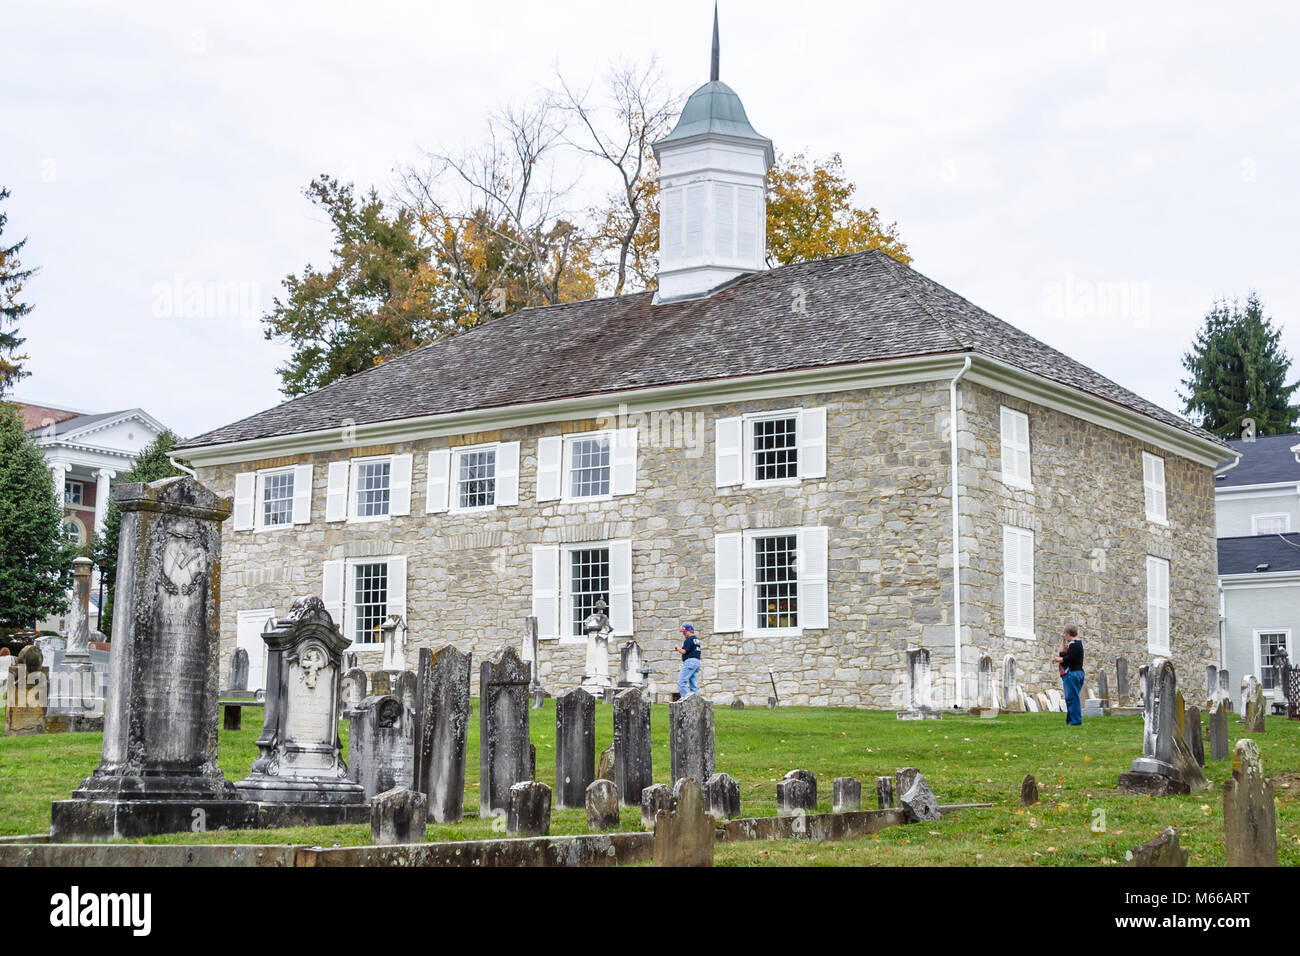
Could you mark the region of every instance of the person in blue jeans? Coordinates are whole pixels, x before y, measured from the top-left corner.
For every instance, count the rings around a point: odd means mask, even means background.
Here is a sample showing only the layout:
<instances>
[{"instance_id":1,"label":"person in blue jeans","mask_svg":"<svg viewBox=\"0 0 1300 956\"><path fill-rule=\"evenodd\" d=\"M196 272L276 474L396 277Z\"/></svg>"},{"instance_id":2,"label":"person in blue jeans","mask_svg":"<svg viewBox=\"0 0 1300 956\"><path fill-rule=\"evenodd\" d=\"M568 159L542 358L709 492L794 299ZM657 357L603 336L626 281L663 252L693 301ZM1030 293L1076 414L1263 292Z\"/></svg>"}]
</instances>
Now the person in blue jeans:
<instances>
[{"instance_id":1,"label":"person in blue jeans","mask_svg":"<svg viewBox=\"0 0 1300 956\"><path fill-rule=\"evenodd\" d=\"M689 693L698 693L698 679L701 663L701 654L699 642L696 638L693 625L686 623L681 628L683 639L682 644L674 649L682 655L682 663L678 681L679 699L684 699Z\"/></svg>"},{"instance_id":2,"label":"person in blue jeans","mask_svg":"<svg viewBox=\"0 0 1300 956\"><path fill-rule=\"evenodd\" d=\"M1062 633L1059 653L1054 659L1061 669L1061 677L1067 708L1067 725L1081 725L1082 721L1080 693L1084 682L1083 659L1083 645L1078 636L1078 628L1074 625L1068 625Z\"/></svg>"}]
</instances>

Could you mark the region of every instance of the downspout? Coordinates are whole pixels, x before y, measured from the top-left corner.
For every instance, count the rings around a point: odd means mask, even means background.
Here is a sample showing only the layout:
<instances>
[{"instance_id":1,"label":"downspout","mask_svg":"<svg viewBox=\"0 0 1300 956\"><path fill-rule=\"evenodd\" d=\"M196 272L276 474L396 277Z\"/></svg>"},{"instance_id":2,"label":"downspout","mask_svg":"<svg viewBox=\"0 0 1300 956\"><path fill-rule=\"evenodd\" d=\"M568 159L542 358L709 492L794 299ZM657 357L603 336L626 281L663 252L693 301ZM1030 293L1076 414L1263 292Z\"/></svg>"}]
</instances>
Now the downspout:
<instances>
[{"instance_id":1,"label":"downspout","mask_svg":"<svg viewBox=\"0 0 1300 956\"><path fill-rule=\"evenodd\" d=\"M957 384L970 369L972 360L971 355L967 354L962 368L951 380L949 385L950 395L950 479L952 510L953 636L954 646L955 706L959 709L963 707L961 613L962 602L960 568L960 531L959 526L960 502L958 473Z\"/></svg>"},{"instance_id":2,"label":"downspout","mask_svg":"<svg viewBox=\"0 0 1300 956\"><path fill-rule=\"evenodd\" d=\"M175 457L168 455L171 465L185 474L197 480L197 475L194 470L181 463L175 458Z\"/></svg>"}]
</instances>

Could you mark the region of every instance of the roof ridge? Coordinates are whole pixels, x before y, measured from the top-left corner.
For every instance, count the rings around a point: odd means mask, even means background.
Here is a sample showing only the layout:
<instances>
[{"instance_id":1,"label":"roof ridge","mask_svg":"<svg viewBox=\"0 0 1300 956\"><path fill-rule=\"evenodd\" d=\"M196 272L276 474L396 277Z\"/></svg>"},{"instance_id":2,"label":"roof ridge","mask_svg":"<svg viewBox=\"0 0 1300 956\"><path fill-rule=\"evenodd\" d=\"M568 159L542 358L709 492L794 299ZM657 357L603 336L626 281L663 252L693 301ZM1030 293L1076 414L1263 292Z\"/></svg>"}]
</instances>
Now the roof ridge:
<instances>
[{"instance_id":1,"label":"roof ridge","mask_svg":"<svg viewBox=\"0 0 1300 956\"><path fill-rule=\"evenodd\" d=\"M930 303L923 300L907 276L898 274L897 267L901 267L916 274L914 270L878 249L867 251L879 253L885 262L886 268L904 287L913 300L961 346L965 351L972 351L974 347L972 343L966 340L950 322L930 307Z\"/></svg>"}]
</instances>

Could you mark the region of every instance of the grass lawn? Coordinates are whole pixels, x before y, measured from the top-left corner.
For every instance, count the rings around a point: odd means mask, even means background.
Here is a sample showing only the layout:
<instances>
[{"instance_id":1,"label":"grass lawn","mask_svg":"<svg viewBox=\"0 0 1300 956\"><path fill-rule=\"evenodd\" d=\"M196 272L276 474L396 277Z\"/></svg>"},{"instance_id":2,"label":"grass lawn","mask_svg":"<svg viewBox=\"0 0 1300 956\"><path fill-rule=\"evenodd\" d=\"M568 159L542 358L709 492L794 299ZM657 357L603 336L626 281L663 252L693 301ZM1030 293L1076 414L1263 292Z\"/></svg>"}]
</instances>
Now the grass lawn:
<instances>
[{"instance_id":1,"label":"grass lawn","mask_svg":"<svg viewBox=\"0 0 1300 956\"><path fill-rule=\"evenodd\" d=\"M952 714L939 721L899 722L891 712L796 707L715 711L717 766L739 780L744 816L774 815L776 781L787 771L801 766L817 774L822 810L829 810L834 776L854 776L863 782L864 807L874 807L874 778L906 765L921 768L942 803L994 802L993 808L958 811L939 823L894 828L860 840L817 844L791 841L719 845L716 863L727 865L1123 865L1126 850L1155 836L1164 826L1178 826L1193 865L1223 865L1221 785L1231 772L1231 761L1210 764L1205 772L1214 789L1204 793L1157 799L1118 795L1115 779L1140 752L1141 717L1087 718L1082 728L1065 728L1063 715L1007 714L991 720ZM48 830L50 801L65 798L98 765L100 735L64 734L0 738L0 836ZM1256 738L1276 794L1280 863L1300 866L1300 724L1269 717L1267 732ZM369 843L369 827L353 826L170 835L146 842L296 843L353 845ZM429 840L474 839L499 835L499 824L478 819L477 709L469 733L465 821L457 825L430 825ZM230 780L242 779L255 756L259 725L220 734L220 762ZM531 712L539 779L554 783L554 705L550 700L544 710ZM667 705L653 709L656 779L667 780ZM552 834L586 832L583 811L557 811L552 813ZM1026 772L1036 774L1041 804L1024 810L1019 804L1019 782ZM610 707L597 705L597 749L613 741ZM639 810L624 811L624 829L639 829ZM1234 717L1229 724L1234 739L1241 733ZM257 724L259 712L245 714Z\"/></svg>"}]
</instances>

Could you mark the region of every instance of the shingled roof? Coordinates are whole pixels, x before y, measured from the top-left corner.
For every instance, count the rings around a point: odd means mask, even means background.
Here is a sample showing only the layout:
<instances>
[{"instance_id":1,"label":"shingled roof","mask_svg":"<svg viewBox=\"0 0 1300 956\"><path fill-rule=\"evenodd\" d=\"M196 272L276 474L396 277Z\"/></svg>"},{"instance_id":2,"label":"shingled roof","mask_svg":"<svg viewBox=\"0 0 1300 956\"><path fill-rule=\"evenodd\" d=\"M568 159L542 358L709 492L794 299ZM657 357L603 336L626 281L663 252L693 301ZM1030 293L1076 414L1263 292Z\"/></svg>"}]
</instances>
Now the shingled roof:
<instances>
[{"instance_id":1,"label":"shingled roof","mask_svg":"<svg viewBox=\"0 0 1300 956\"><path fill-rule=\"evenodd\" d=\"M1230 440L1229 445L1242 456L1237 466L1223 474L1216 483L1217 488L1293 482L1300 483L1300 463L1291 449L1300 444L1300 434L1257 437L1252 440Z\"/></svg>"},{"instance_id":2,"label":"shingled roof","mask_svg":"<svg viewBox=\"0 0 1300 956\"><path fill-rule=\"evenodd\" d=\"M746 276L704 298L655 305L651 292L522 310L423 347L265 411L191 439L179 447L193 448L336 428L343 420L366 424L644 388L929 355L976 352L1139 413L1204 440L1225 443L1053 349L882 253L873 251L790 265ZM790 308L799 289L806 298L806 312Z\"/></svg>"},{"instance_id":3,"label":"shingled roof","mask_svg":"<svg viewBox=\"0 0 1300 956\"><path fill-rule=\"evenodd\" d=\"M1218 556L1218 574L1223 575L1257 573L1261 565L1267 565L1266 572L1289 572L1300 571L1300 533L1289 533L1225 538L1219 538L1217 542Z\"/></svg>"}]
</instances>

